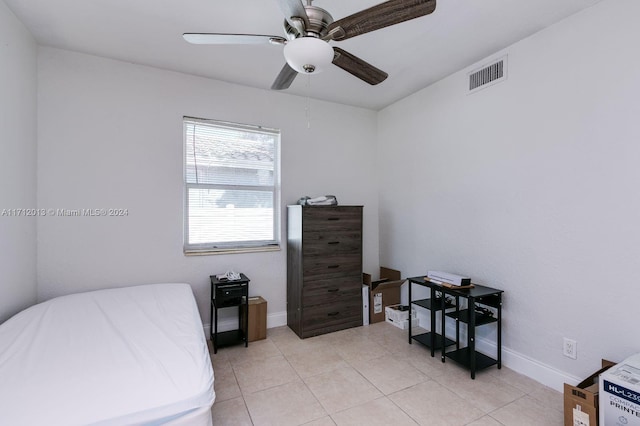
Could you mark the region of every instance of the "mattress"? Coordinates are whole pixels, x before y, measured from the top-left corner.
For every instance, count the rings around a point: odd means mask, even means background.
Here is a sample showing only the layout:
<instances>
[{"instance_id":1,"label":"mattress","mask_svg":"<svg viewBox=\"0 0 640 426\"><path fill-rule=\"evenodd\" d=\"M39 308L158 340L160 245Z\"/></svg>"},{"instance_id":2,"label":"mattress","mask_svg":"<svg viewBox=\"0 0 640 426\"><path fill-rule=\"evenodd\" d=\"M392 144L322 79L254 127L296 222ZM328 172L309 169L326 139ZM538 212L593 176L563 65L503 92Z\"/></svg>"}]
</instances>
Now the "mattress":
<instances>
[{"instance_id":1,"label":"mattress","mask_svg":"<svg viewBox=\"0 0 640 426\"><path fill-rule=\"evenodd\" d=\"M90 292L59 297L26 309L0 325L0 425L87 425L164 424L207 410L213 403L215 396L213 388L214 376L201 322L191 288L186 284L156 284Z\"/></svg>"}]
</instances>

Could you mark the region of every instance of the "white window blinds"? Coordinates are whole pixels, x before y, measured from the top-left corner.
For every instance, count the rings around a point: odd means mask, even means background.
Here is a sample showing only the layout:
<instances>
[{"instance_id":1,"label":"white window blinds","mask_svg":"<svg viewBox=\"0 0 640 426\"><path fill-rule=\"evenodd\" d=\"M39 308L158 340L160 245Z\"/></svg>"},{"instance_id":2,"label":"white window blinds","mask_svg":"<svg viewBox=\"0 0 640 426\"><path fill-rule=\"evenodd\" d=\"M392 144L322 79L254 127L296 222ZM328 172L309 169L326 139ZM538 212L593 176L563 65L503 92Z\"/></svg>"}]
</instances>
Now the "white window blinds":
<instances>
[{"instance_id":1,"label":"white window blinds","mask_svg":"<svg viewBox=\"0 0 640 426\"><path fill-rule=\"evenodd\" d=\"M184 117L185 170L185 252L227 251L278 246L279 203L279 154L280 132L273 129Z\"/></svg>"}]
</instances>

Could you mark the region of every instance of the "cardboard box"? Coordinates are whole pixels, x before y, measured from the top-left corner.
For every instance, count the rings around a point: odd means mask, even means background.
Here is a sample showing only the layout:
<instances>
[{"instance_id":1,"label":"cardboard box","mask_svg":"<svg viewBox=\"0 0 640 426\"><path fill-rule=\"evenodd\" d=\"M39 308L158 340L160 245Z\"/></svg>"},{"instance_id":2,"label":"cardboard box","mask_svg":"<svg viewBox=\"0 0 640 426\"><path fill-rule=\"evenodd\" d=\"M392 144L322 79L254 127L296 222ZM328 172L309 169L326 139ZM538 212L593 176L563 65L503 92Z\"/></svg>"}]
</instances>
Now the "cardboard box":
<instances>
[{"instance_id":1,"label":"cardboard box","mask_svg":"<svg viewBox=\"0 0 640 426\"><path fill-rule=\"evenodd\" d=\"M599 417L601 425L612 426L622 425L627 426L640 426L640 353L628 358L604 372L600 374L599 386L600 404L600 410Z\"/></svg>"},{"instance_id":2,"label":"cardboard box","mask_svg":"<svg viewBox=\"0 0 640 426\"><path fill-rule=\"evenodd\" d=\"M408 329L409 323L409 307L405 305L398 304L385 307L385 321L399 328L404 330ZM411 309L411 316L412 326L418 326L418 321L416 311L415 309Z\"/></svg>"},{"instance_id":3,"label":"cardboard box","mask_svg":"<svg viewBox=\"0 0 640 426\"><path fill-rule=\"evenodd\" d=\"M267 301L260 296L255 296L253 297L249 297L248 302L249 313L248 318L248 325L247 330L249 342L266 339L267 334L266 329L267 305ZM244 314L241 318L244 324ZM244 313L244 307L242 312Z\"/></svg>"},{"instance_id":4,"label":"cardboard box","mask_svg":"<svg viewBox=\"0 0 640 426\"><path fill-rule=\"evenodd\" d=\"M401 272L390 268L380 267L380 280L372 281L371 274L363 273L363 283L369 287L369 320L370 324L385 321L385 307L387 306L400 304L401 299L400 294L400 288L405 280L401 280Z\"/></svg>"},{"instance_id":5,"label":"cardboard box","mask_svg":"<svg viewBox=\"0 0 640 426\"><path fill-rule=\"evenodd\" d=\"M600 374L616 364L606 360L602 360L602 368L589 376L579 384L575 386L564 383L564 426L594 426L598 425L598 379Z\"/></svg>"},{"instance_id":6,"label":"cardboard box","mask_svg":"<svg viewBox=\"0 0 640 426\"><path fill-rule=\"evenodd\" d=\"M385 320L389 322L398 322L409 319L409 306L405 305L397 304L395 305L385 306ZM416 316L415 309L412 309L411 312L412 318Z\"/></svg>"}]
</instances>

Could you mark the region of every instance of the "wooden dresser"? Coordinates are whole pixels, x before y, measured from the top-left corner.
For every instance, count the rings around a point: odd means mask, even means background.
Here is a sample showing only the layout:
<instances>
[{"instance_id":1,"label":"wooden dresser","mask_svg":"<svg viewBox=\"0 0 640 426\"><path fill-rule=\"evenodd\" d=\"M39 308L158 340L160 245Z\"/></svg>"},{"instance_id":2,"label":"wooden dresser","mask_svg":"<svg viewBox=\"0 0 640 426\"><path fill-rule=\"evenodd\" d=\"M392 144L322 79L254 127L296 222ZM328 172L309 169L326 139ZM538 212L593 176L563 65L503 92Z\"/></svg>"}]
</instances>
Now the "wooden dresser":
<instances>
[{"instance_id":1,"label":"wooden dresser","mask_svg":"<svg viewBox=\"0 0 640 426\"><path fill-rule=\"evenodd\" d=\"M362 206L306 206L294 205L288 207L287 238L287 319L288 325L299 337L304 338L362 325Z\"/></svg>"}]
</instances>

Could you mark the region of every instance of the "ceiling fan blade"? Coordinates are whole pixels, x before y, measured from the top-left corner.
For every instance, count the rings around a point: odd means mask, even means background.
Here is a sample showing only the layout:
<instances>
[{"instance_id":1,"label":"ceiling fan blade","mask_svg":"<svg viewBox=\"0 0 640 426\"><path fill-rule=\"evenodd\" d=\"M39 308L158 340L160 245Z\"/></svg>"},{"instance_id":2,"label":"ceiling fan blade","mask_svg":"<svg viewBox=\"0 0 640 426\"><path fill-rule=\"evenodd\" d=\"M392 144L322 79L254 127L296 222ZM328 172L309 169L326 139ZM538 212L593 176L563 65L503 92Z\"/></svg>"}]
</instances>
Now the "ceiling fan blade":
<instances>
[{"instance_id":1,"label":"ceiling fan blade","mask_svg":"<svg viewBox=\"0 0 640 426\"><path fill-rule=\"evenodd\" d=\"M242 34L207 33L184 33L183 38L188 42L194 44L285 44L287 40L283 37L278 36L264 35Z\"/></svg>"},{"instance_id":2,"label":"ceiling fan blade","mask_svg":"<svg viewBox=\"0 0 640 426\"><path fill-rule=\"evenodd\" d=\"M284 90L289 88L298 73L286 63L282 69L271 87L272 90Z\"/></svg>"},{"instance_id":3,"label":"ceiling fan blade","mask_svg":"<svg viewBox=\"0 0 640 426\"><path fill-rule=\"evenodd\" d=\"M390 0L346 17L336 21L329 25L328 29L328 33L325 39L334 40L343 40L369 32L373 31L432 13L436 7L436 0Z\"/></svg>"},{"instance_id":4,"label":"ceiling fan blade","mask_svg":"<svg viewBox=\"0 0 640 426\"><path fill-rule=\"evenodd\" d=\"M277 0L279 6L287 21L291 26L295 28L303 35L304 31L304 28L309 27L309 19L304 6L300 0ZM303 25L301 29L300 20L301 18ZM298 18L300 19L293 19Z\"/></svg>"},{"instance_id":5,"label":"ceiling fan blade","mask_svg":"<svg viewBox=\"0 0 640 426\"><path fill-rule=\"evenodd\" d=\"M372 85L376 85L385 80L388 76L388 74L359 58L337 47L333 47L334 51L334 58L332 62L337 66L364 81Z\"/></svg>"}]
</instances>

